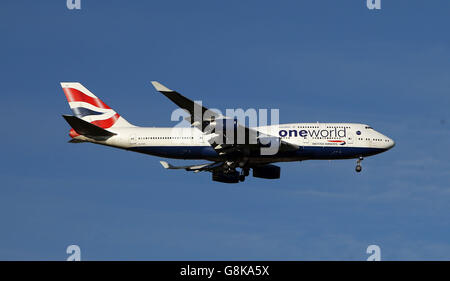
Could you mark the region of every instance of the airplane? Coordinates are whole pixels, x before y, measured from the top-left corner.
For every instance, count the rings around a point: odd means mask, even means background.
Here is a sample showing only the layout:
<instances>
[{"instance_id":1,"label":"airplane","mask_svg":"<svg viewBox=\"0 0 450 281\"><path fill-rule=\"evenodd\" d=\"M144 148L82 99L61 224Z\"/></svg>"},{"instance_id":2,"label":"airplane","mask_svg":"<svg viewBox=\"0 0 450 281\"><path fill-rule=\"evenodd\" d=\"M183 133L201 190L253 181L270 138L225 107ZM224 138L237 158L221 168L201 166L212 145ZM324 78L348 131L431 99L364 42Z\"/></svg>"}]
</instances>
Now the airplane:
<instances>
[{"instance_id":1,"label":"airplane","mask_svg":"<svg viewBox=\"0 0 450 281\"><path fill-rule=\"evenodd\" d=\"M361 162L364 158L384 152L395 146L394 140L378 132L368 125L355 123L295 123L250 127L239 123L236 119L218 114L157 82L151 81L154 88L190 115L186 119L192 126L183 128L175 127L139 127L130 123L81 84L77 82L60 82L73 114L62 116L71 127L69 134L71 138L70 143L88 142L155 156L174 159L207 160L209 163L184 166L174 166L165 161L159 161L165 169L179 169L195 172L211 172L213 181L225 183L234 183L243 182L252 169L253 177L268 179L279 179L281 168L272 163L311 160L357 159L355 170L359 173L362 169ZM274 147L271 153L264 151Z\"/></svg>"}]
</instances>

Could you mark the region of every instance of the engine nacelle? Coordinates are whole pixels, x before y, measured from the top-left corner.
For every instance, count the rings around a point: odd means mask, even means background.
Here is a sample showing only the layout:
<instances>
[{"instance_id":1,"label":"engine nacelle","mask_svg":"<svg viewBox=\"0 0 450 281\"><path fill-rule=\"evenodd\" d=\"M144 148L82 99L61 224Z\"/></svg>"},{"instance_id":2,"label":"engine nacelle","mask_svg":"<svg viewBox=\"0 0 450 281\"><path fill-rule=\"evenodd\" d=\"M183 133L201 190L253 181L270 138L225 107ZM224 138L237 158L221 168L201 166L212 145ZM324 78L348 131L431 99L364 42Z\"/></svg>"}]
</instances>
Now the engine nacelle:
<instances>
[{"instance_id":1,"label":"engine nacelle","mask_svg":"<svg viewBox=\"0 0 450 281\"><path fill-rule=\"evenodd\" d=\"M233 172L226 172L228 173L220 172L213 172L212 175L212 180L215 181L226 183L238 183L240 174L236 171L231 171Z\"/></svg>"},{"instance_id":2,"label":"engine nacelle","mask_svg":"<svg viewBox=\"0 0 450 281\"><path fill-rule=\"evenodd\" d=\"M276 179L280 178L280 167L273 165L263 165L265 166L254 167L253 170L253 177L268 179Z\"/></svg>"}]
</instances>

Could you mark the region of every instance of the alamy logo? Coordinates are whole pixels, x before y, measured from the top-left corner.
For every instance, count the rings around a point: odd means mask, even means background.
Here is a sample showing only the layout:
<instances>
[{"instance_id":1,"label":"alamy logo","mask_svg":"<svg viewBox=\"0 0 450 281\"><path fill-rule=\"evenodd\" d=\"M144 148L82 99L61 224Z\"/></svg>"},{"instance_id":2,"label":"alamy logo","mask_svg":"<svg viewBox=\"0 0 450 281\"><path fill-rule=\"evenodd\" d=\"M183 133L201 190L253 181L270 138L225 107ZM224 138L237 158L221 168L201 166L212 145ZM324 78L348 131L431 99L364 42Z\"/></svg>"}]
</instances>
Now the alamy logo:
<instances>
[{"instance_id":1,"label":"alamy logo","mask_svg":"<svg viewBox=\"0 0 450 281\"><path fill-rule=\"evenodd\" d=\"M181 128L193 126L203 131L205 140L215 147L220 147L224 144L261 144L260 151L262 155L274 155L278 152L280 145L278 137L273 137L279 132L274 126L268 126L268 110L262 109L257 110L252 108L244 110L240 108L236 109L227 109L224 116L219 109L210 109L202 108L202 101L195 101L192 115L186 113L184 109L179 108L173 111L171 117L171 121L180 121L175 127ZM279 125L279 109L270 109L270 125ZM258 126L265 127L269 127L264 133L251 129ZM174 131L173 139L179 137L179 131ZM191 134L193 130L189 130L185 132ZM191 135L187 138L194 139Z\"/></svg>"},{"instance_id":2,"label":"alamy logo","mask_svg":"<svg viewBox=\"0 0 450 281\"><path fill-rule=\"evenodd\" d=\"M381 8L381 0L367 0L367 3L366 4L368 9L373 10L375 9L380 10Z\"/></svg>"},{"instance_id":3,"label":"alamy logo","mask_svg":"<svg viewBox=\"0 0 450 281\"><path fill-rule=\"evenodd\" d=\"M81 0L67 0L66 5L69 10L75 10L73 9L80 10L81 8Z\"/></svg>"},{"instance_id":4,"label":"alamy logo","mask_svg":"<svg viewBox=\"0 0 450 281\"><path fill-rule=\"evenodd\" d=\"M366 253L370 255L367 259L367 261L381 261L381 250L380 246L376 245L369 245L366 250Z\"/></svg>"},{"instance_id":5,"label":"alamy logo","mask_svg":"<svg viewBox=\"0 0 450 281\"><path fill-rule=\"evenodd\" d=\"M81 261L81 250L79 246L77 245L71 245L67 247L66 252L69 255L66 260L69 261Z\"/></svg>"}]
</instances>

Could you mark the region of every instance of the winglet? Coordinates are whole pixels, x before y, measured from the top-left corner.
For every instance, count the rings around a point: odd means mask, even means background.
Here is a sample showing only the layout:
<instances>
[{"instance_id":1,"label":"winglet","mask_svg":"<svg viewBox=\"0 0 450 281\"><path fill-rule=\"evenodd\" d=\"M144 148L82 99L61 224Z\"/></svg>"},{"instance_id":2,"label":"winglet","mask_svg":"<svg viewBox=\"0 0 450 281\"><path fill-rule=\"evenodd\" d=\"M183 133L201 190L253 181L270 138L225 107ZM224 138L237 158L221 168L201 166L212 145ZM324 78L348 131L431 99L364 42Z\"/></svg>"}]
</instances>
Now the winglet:
<instances>
[{"instance_id":1,"label":"winglet","mask_svg":"<svg viewBox=\"0 0 450 281\"><path fill-rule=\"evenodd\" d=\"M157 91L162 92L173 92L172 90L168 88L156 81L151 81L152 84Z\"/></svg>"},{"instance_id":2,"label":"winglet","mask_svg":"<svg viewBox=\"0 0 450 281\"><path fill-rule=\"evenodd\" d=\"M160 161L160 164L166 169L183 169L187 171L192 171L197 172L206 170L213 169L224 164L224 162L218 162L202 164L198 165L182 166L174 166L164 161Z\"/></svg>"},{"instance_id":3,"label":"winglet","mask_svg":"<svg viewBox=\"0 0 450 281\"><path fill-rule=\"evenodd\" d=\"M160 164L166 169L172 168L171 167L171 166L168 162L162 161L160 161Z\"/></svg>"}]
</instances>

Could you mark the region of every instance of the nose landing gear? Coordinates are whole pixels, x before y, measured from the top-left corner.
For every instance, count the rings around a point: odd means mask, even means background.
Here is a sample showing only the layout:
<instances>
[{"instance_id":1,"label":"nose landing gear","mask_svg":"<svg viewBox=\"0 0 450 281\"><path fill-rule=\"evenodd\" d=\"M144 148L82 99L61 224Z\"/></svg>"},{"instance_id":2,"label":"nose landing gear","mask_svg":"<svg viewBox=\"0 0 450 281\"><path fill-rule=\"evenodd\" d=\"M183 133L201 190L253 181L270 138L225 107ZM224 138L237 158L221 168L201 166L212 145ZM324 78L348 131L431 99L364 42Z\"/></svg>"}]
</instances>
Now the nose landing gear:
<instances>
[{"instance_id":1,"label":"nose landing gear","mask_svg":"<svg viewBox=\"0 0 450 281\"><path fill-rule=\"evenodd\" d=\"M362 160L363 160L363 157L359 157L358 161L357 159L357 164L355 168L355 171L358 173L362 171L362 166L360 165Z\"/></svg>"}]
</instances>

